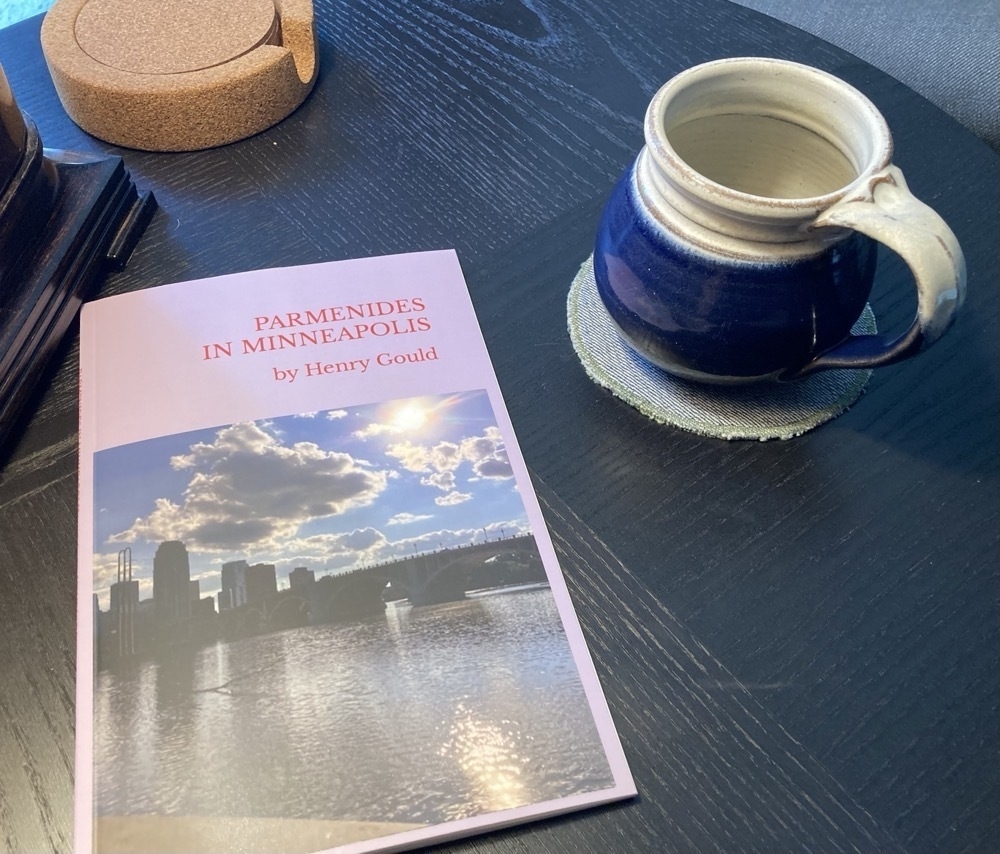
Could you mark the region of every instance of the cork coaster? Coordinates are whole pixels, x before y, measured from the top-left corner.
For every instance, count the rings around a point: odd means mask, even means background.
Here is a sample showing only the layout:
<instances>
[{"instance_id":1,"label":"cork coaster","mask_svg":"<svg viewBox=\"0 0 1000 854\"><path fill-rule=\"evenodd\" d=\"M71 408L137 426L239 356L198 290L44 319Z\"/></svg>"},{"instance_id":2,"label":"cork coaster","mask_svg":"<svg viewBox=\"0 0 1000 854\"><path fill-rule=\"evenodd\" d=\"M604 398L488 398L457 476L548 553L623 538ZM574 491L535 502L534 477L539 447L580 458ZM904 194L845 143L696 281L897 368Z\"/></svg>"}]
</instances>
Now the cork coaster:
<instances>
[{"instance_id":1,"label":"cork coaster","mask_svg":"<svg viewBox=\"0 0 1000 854\"><path fill-rule=\"evenodd\" d=\"M316 80L316 52L312 0L56 0L42 23L42 48L60 100L70 117L87 132L117 145L156 151L181 151L213 147L251 136L280 121L301 104Z\"/></svg>"},{"instance_id":2,"label":"cork coaster","mask_svg":"<svg viewBox=\"0 0 1000 854\"><path fill-rule=\"evenodd\" d=\"M133 0L89 0L80 11L75 24L76 41L84 52L98 62L115 69L138 74L174 74L210 68L232 60L265 43L278 41L278 16L272 0L200 0L196 2L182 2L167 0L139 5Z\"/></svg>"},{"instance_id":3,"label":"cork coaster","mask_svg":"<svg viewBox=\"0 0 1000 854\"><path fill-rule=\"evenodd\" d=\"M800 435L840 415L862 395L872 371L868 370L825 370L793 383L768 382L742 386L717 386L681 380L641 358L621 339L599 296L590 257L582 266L572 284L567 302L568 325L572 344L590 379L655 421L713 438L762 440L789 439ZM869 306L854 327L854 334L875 334L877 325Z\"/></svg>"}]
</instances>

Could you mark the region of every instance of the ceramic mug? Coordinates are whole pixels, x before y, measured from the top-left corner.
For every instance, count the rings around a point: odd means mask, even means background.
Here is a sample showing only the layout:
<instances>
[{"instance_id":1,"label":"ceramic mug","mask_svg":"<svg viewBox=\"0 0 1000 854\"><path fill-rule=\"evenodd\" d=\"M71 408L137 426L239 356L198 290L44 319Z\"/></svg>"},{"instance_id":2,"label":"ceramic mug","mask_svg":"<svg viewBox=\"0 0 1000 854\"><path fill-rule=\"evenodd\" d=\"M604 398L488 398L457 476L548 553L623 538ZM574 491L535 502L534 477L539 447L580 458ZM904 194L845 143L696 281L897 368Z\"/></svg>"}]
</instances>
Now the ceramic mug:
<instances>
[{"instance_id":1,"label":"ceramic mug","mask_svg":"<svg viewBox=\"0 0 1000 854\"><path fill-rule=\"evenodd\" d=\"M965 262L957 240L940 216L910 194L900 170L891 164L892 141L885 119L863 94L829 73L795 63L765 57L717 60L686 70L665 84L652 99L645 117L645 147L614 189L602 215L595 244L594 271L600 298L625 341L639 354L670 373L692 380L727 383L800 378L820 369L885 366L923 350L945 333L965 295ZM853 335L850 330L865 309L875 272L877 240L901 254L915 276L918 308L914 322L901 336Z\"/></svg>"}]
</instances>

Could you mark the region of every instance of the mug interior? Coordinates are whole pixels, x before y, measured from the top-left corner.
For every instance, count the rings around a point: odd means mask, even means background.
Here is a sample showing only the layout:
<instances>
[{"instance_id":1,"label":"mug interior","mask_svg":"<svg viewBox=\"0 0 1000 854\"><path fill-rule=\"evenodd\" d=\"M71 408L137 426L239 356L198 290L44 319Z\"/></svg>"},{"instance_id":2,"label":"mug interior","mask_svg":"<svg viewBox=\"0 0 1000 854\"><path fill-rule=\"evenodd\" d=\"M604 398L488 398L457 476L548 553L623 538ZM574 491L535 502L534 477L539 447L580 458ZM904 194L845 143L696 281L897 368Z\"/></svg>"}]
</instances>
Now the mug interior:
<instances>
[{"instance_id":1,"label":"mug interior","mask_svg":"<svg viewBox=\"0 0 1000 854\"><path fill-rule=\"evenodd\" d=\"M717 185L752 196L774 199L811 199L841 192L863 175L888 163L889 135L882 116L865 96L837 78L806 66L775 60L724 60L695 68L677 77L661 91L659 128L669 149L692 170Z\"/></svg>"}]
</instances>

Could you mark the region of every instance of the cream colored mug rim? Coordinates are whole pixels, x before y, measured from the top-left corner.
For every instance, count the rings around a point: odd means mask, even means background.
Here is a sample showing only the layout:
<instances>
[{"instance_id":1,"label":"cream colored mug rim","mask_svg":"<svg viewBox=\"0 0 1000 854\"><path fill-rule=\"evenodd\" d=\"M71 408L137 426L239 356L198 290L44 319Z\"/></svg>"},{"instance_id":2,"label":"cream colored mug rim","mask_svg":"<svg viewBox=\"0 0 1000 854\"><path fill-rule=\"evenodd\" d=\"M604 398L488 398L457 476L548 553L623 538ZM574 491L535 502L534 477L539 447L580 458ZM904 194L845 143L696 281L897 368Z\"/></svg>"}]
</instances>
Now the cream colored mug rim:
<instances>
[{"instance_id":1,"label":"cream colored mug rim","mask_svg":"<svg viewBox=\"0 0 1000 854\"><path fill-rule=\"evenodd\" d=\"M892 139L886 120L872 102L860 91L839 77L811 66L786 60L760 57L738 57L711 61L688 68L667 81L654 95L646 111L644 127L647 148L656 164L667 178L679 184L683 191L702 198L707 202L724 207L735 213L759 214L768 208L773 212L813 214L861 191L870 193L869 181L892 161ZM679 156L670 143L664 123L664 115L677 98L695 86L737 77L742 73L773 84L784 76L786 89L793 80L811 86L846 109L866 137L850 139L847 143L858 147L844 152L855 164L857 175L853 181L831 192L816 196L786 199L752 195L715 182L691 167ZM839 148L844 148L826 134L820 134ZM802 105L807 98L794 95ZM754 109L754 114L767 114Z\"/></svg>"}]
</instances>

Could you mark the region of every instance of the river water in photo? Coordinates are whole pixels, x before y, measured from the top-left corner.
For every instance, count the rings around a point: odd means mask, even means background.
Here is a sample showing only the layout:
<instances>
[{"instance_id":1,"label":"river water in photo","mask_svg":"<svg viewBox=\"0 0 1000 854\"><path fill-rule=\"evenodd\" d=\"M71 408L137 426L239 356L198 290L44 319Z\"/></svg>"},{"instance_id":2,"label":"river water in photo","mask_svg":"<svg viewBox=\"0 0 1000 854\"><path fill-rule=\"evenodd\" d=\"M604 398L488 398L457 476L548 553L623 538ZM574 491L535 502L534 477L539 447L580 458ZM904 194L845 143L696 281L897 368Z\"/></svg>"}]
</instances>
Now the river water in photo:
<instances>
[{"instance_id":1,"label":"river water in photo","mask_svg":"<svg viewBox=\"0 0 1000 854\"><path fill-rule=\"evenodd\" d=\"M95 688L95 785L98 815L241 816L434 823L612 786L612 777L549 589L539 587L496 592L453 603L418 609L391 603L384 614L366 621L311 626L171 653L169 658L148 659L98 672Z\"/></svg>"}]
</instances>

